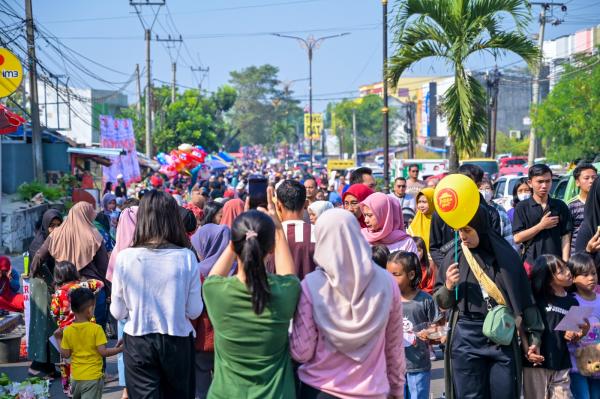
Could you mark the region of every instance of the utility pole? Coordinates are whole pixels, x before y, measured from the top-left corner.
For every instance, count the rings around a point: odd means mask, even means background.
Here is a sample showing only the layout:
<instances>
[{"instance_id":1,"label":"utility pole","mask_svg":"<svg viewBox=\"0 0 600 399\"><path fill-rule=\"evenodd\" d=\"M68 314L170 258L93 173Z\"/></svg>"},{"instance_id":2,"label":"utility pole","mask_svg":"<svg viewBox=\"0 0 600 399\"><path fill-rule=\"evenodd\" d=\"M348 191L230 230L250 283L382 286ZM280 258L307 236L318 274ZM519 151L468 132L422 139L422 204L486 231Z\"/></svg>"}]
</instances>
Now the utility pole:
<instances>
[{"instance_id":1,"label":"utility pole","mask_svg":"<svg viewBox=\"0 0 600 399\"><path fill-rule=\"evenodd\" d=\"M499 89L499 83L501 75L496 64L491 76L488 80L488 87L490 87L490 99L491 119L490 140L488 150L491 158L495 158L496 154L496 144L497 122L498 97Z\"/></svg>"},{"instance_id":2,"label":"utility pole","mask_svg":"<svg viewBox=\"0 0 600 399\"><path fill-rule=\"evenodd\" d=\"M406 118L407 122L406 126L407 126L406 132L408 136L408 159L415 159L414 132L414 120L413 116L414 108L414 104L411 100L406 103Z\"/></svg>"},{"instance_id":3,"label":"utility pole","mask_svg":"<svg viewBox=\"0 0 600 399\"><path fill-rule=\"evenodd\" d=\"M190 66L191 71L194 72L208 73L209 71L209 67L203 68L201 66L196 68L192 66ZM199 79L199 87L198 85L199 91L199 97L201 97L201 95L202 87L201 89L202 81L204 79Z\"/></svg>"},{"instance_id":4,"label":"utility pole","mask_svg":"<svg viewBox=\"0 0 600 399\"><path fill-rule=\"evenodd\" d=\"M145 108L145 153L148 158L153 157L152 140L152 92L151 69L151 29L145 29L146 49L146 64L147 74Z\"/></svg>"},{"instance_id":5,"label":"utility pole","mask_svg":"<svg viewBox=\"0 0 600 399\"><path fill-rule=\"evenodd\" d=\"M172 82L171 99L171 103L174 103L176 99L176 61L172 62ZM172 39L170 33L167 38L168 39L161 39L157 34L156 37L156 42L177 43L181 43L183 42L181 34L178 39Z\"/></svg>"},{"instance_id":6,"label":"utility pole","mask_svg":"<svg viewBox=\"0 0 600 399\"><path fill-rule=\"evenodd\" d=\"M300 42L301 46L307 50L309 65L309 130L310 138L309 136L310 156L310 167L312 170L313 164L313 139L312 116L312 66L313 50L318 48L323 41L327 39L349 35L350 33L346 32L344 33L316 38L310 36L306 39L300 37L274 33L274 36L285 38L294 39Z\"/></svg>"},{"instance_id":7,"label":"utility pole","mask_svg":"<svg viewBox=\"0 0 600 399\"><path fill-rule=\"evenodd\" d=\"M28 52L28 63L30 91L30 106L32 126L32 143L34 170L34 179L40 182L45 182L43 168L42 137L39 117L38 94L36 64L35 44L34 31L34 25L32 8L32 4L31 0L25 0L26 24L26 36Z\"/></svg>"},{"instance_id":8,"label":"utility pole","mask_svg":"<svg viewBox=\"0 0 600 399\"><path fill-rule=\"evenodd\" d=\"M136 64L136 77L137 89L138 101L137 106L138 120L141 120L142 116L142 108L141 110L142 102L141 84L140 73L139 64Z\"/></svg>"},{"instance_id":9,"label":"utility pole","mask_svg":"<svg viewBox=\"0 0 600 399\"><path fill-rule=\"evenodd\" d=\"M541 77L543 62L543 47L545 31L545 27L547 20L547 11L552 10L553 7L560 7L562 12L567 12L567 5L563 3L545 2L531 2L530 5L537 5L541 6L541 11L539 19L540 29L538 39L538 46L540 51L539 58L536 69L534 73L532 88L532 104L535 113L537 107L540 102L540 89L539 84ZM536 133L536 129L534 125L532 125L530 131L528 158L528 164L533 166L536 156L537 142ZM553 23L556 25L560 24L562 21L556 19Z\"/></svg>"},{"instance_id":10,"label":"utility pole","mask_svg":"<svg viewBox=\"0 0 600 399\"><path fill-rule=\"evenodd\" d=\"M389 171L389 119L388 96L388 78L387 74L388 52L388 40L387 36L388 32L388 0L382 0L383 22L383 94L383 106L382 110L383 118L384 152L384 192L389 193L390 180Z\"/></svg>"},{"instance_id":11,"label":"utility pole","mask_svg":"<svg viewBox=\"0 0 600 399\"><path fill-rule=\"evenodd\" d=\"M356 117L356 108L354 107L353 109L352 116L353 146L353 159L355 163L356 167L358 162L357 149L357 138Z\"/></svg>"},{"instance_id":12,"label":"utility pole","mask_svg":"<svg viewBox=\"0 0 600 399\"><path fill-rule=\"evenodd\" d=\"M172 65L172 81L171 100L172 105L176 100L176 93L177 89L176 88L176 62L173 62Z\"/></svg>"},{"instance_id":13,"label":"utility pole","mask_svg":"<svg viewBox=\"0 0 600 399\"><path fill-rule=\"evenodd\" d=\"M134 7L136 13L145 32L146 50L146 75L147 79L146 84L145 115L145 153L147 157L152 158L153 154L152 137L152 91L151 68L151 32L158 15L158 10L154 13L154 18L151 24L146 24L143 18L141 11L138 7L147 6L156 6L159 8L166 4L166 0L154 0L138 1L130 0L129 4Z\"/></svg>"}]
</instances>

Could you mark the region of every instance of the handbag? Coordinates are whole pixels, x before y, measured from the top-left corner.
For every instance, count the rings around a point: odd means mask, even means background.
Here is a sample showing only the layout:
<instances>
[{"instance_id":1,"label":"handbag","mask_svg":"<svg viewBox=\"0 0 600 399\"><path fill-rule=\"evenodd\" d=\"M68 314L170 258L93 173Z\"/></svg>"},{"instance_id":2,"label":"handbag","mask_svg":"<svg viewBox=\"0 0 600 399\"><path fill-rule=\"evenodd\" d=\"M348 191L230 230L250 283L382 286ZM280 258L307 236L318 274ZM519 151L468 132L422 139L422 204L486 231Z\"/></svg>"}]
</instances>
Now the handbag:
<instances>
[{"instance_id":1,"label":"handbag","mask_svg":"<svg viewBox=\"0 0 600 399\"><path fill-rule=\"evenodd\" d=\"M493 281L483 270L473 256L470 250L463 244L462 247L463 253L471 270L478 281L481 288L484 299L486 301L488 312L484 320L483 329L483 334L494 343L501 345L508 345L513 341L516 325L515 318L510 308L506 304L506 300L497 286ZM493 307L490 302L490 297L493 298L497 305Z\"/></svg>"}]
</instances>

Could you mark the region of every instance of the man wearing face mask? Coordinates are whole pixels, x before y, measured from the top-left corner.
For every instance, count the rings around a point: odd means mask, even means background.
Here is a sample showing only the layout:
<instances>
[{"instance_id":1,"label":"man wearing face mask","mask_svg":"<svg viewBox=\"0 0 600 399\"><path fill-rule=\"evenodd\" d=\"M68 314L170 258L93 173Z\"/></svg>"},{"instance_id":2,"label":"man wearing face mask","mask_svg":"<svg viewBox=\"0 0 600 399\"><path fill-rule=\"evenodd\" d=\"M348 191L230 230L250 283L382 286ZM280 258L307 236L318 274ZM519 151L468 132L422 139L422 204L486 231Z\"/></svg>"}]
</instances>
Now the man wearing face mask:
<instances>
[{"instance_id":1,"label":"man wearing face mask","mask_svg":"<svg viewBox=\"0 0 600 399\"><path fill-rule=\"evenodd\" d=\"M512 231L512 227L511 222L507 213L502 206L499 205L492 201L493 195L493 190L491 182L486 178L484 178L479 185L479 191L487 204L497 210L500 218L501 235L511 246L515 247Z\"/></svg>"}]
</instances>

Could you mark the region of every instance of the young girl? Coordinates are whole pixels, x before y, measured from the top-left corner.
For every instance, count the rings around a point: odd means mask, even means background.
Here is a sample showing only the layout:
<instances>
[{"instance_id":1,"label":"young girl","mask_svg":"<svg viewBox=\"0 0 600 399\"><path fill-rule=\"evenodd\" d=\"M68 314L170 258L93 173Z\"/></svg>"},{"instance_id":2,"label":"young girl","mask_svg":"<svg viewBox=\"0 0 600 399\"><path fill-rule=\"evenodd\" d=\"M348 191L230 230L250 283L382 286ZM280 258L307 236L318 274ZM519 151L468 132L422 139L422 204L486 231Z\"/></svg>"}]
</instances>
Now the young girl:
<instances>
[{"instance_id":1,"label":"young girl","mask_svg":"<svg viewBox=\"0 0 600 399\"><path fill-rule=\"evenodd\" d=\"M532 290L544 324L545 328L541 338L541 349L539 354L529 351L527 357L529 362L525 362L523 372L524 399L551 398L571 398L569 372L571 368L571 363L566 341L576 342L582 336L587 334L587 328L582 326L584 331L556 331L556 327L567 313L571 307L578 304L577 300L566 292L572 284L572 275L566 264L560 259L553 255L543 255L536 259L531 276Z\"/></svg>"},{"instance_id":2,"label":"young girl","mask_svg":"<svg viewBox=\"0 0 600 399\"><path fill-rule=\"evenodd\" d=\"M372 258L375 263L379 266L385 269L386 267L390 252L386 245L380 244L378 245L374 245L372 248Z\"/></svg>"},{"instance_id":3,"label":"young girl","mask_svg":"<svg viewBox=\"0 0 600 399\"><path fill-rule=\"evenodd\" d=\"M413 237L414 242L417 246L419 261L421 266L421 273L422 277L419 284L419 288L431 296L433 293L433 289L435 282L437 271L435 264L429 257L425 241L420 237Z\"/></svg>"},{"instance_id":4,"label":"young girl","mask_svg":"<svg viewBox=\"0 0 600 399\"><path fill-rule=\"evenodd\" d=\"M431 364L429 347L426 336L418 334L436 319L437 308L431 296L418 288L421 278L421 266L418 258L415 254L410 252L399 251L392 254L387 264L387 269L394 277L400 289L403 309L404 340L406 363L406 372L405 397L413 399L425 399L429 398L431 375Z\"/></svg>"},{"instance_id":5,"label":"young girl","mask_svg":"<svg viewBox=\"0 0 600 399\"><path fill-rule=\"evenodd\" d=\"M598 279L594 261L592 257L586 253L579 253L572 256L568 262L568 266L572 274L575 288L575 298L581 307L590 307L594 309L589 319L590 325L590 331L576 344L568 344L571 357L571 391L576 399L587 399L600 397L600 370L591 370L585 367L586 363L582 362L583 358L592 354L594 359L598 359L598 350L595 346L600 345L600 298L596 294L595 289L598 283Z\"/></svg>"},{"instance_id":6,"label":"young girl","mask_svg":"<svg viewBox=\"0 0 600 399\"><path fill-rule=\"evenodd\" d=\"M95 295L102 289L104 285L101 281L93 279L85 281L80 281L81 279L75 265L66 261L56 263L54 271L54 278L55 286L58 287L51 300L51 312L57 324L59 329L63 329L67 326L73 323L75 316L71 310L71 306L69 294L72 290L79 288L89 288ZM65 359L61 359L61 363L60 367L63 389L66 395L70 397L70 365Z\"/></svg>"}]
</instances>

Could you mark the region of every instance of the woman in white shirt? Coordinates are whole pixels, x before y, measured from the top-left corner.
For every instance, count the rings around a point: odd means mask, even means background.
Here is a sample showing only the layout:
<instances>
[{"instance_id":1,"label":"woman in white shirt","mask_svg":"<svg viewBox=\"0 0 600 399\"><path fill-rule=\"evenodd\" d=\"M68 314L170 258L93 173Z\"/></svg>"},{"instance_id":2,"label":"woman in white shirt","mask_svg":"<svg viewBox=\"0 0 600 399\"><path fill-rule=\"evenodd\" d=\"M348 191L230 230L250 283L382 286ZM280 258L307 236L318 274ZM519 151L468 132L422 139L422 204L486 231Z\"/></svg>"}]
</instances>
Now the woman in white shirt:
<instances>
[{"instance_id":1,"label":"woman in white shirt","mask_svg":"<svg viewBox=\"0 0 600 399\"><path fill-rule=\"evenodd\" d=\"M127 319L123 333L126 385L130 397L193 398L195 390L193 328L190 320L199 317L203 309L199 270L195 254L187 248L190 244L181 219L176 201L166 193L153 190L146 194L140 202L132 247L124 250L118 254L113 277L111 312L117 320Z\"/></svg>"}]
</instances>

